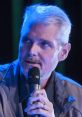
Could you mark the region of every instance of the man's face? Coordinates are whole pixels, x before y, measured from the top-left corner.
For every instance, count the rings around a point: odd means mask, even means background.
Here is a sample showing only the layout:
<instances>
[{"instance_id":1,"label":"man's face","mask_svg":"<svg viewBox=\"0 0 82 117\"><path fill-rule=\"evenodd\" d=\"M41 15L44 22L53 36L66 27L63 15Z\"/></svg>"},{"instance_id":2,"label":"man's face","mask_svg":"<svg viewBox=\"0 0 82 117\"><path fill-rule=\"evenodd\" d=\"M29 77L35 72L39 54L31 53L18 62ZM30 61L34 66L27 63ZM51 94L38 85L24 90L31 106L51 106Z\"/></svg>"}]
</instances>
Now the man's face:
<instances>
[{"instance_id":1,"label":"man's face","mask_svg":"<svg viewBox=\"0 0 82 117\"><path fill-rule=\"evenodd\" d=\"M58 43L57 36L58 38L59 30L59 26L57 25L53 26L55 25L51 24L53 25L49 24L48 25L42 24L34 24L36 25L32 25L27 35L26 35L22 37L21 38L19 48L19 57L20 63L22 70L26 77L28 73L28 70L32 67L38 67L40 70L41 78L45 78L45 79L49 77L51 73L56 67L59 61L58 56L58 55L60 51L60 45Z\"/></svg>"}]
</instances>

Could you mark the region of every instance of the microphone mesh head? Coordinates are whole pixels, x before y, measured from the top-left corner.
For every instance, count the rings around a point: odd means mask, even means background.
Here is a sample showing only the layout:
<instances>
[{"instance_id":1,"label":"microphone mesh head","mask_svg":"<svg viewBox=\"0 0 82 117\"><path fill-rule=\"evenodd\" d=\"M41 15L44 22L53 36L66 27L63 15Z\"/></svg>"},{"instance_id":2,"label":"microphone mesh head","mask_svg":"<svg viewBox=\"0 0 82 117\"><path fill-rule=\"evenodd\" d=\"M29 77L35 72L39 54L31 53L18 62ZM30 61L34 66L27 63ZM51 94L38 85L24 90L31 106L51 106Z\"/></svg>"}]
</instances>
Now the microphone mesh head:
<instances>
[{"instance_id":1,"label":"microphone mesh head","mask_svg":"<svg viewBox=\"0 0 82 117\"><path fill-rule=\"evenodd\" d=\"M31 68L28 72L28 80L29 84L40 84L40 72L39 68L35 67Z\"/></svg>"}]
</instances>

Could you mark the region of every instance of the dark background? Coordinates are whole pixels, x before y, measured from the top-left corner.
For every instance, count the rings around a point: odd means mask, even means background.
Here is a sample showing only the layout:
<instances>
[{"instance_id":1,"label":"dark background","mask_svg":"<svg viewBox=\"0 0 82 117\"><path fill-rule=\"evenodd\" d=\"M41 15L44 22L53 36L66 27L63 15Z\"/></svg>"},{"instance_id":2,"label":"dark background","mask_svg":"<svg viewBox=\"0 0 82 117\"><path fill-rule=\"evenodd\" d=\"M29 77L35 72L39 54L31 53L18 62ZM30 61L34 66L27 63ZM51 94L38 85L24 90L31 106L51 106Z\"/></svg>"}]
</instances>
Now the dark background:
<instances>
[{"instance_id":1,"label":"dark background","mask_svg":"<svg viewBox=\"0 0 82 117\"><path fill-rule=\"evenodd\" d=\"M24 12L24 8L29 5L35 3L53 4L53 5L55 4L64 9L66 13L67 13L71 20L72 24L72 31L70 39L71 45L72 43L72 48L67 59L62 64L61 62L60 66L56 69L68 76L80 83L82 84L82 76L81 78L82 72L82 29L82 21L81 23L82 17L82 1L80 0L10 0L4 1L4 0L0 2L0 64L8 63L16 59L17 57L18 49L18 45L20 34L20 30L22 22L23 12Z\"/></svg>"}]
</instances>

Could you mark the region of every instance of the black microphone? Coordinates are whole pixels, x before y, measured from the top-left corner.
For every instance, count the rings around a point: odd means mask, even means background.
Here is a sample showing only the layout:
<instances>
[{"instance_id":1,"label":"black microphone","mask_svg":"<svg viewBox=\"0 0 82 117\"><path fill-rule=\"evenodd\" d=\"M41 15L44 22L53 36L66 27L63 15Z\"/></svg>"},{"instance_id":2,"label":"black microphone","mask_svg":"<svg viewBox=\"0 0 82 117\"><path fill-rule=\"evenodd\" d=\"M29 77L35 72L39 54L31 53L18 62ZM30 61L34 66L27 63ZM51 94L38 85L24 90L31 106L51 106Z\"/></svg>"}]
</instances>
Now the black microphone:
<instances>
[{"instance_id":1,"label":"black microphone","mask_svg":"<svg viewBox=\"0 0 82 117\"><path fill-rule=\"evenodd\" d=\"M31 68L28 72L28 76L29 90L29 94L30 94L36 90L40 89L40 72L39 68L35 67ZM40 115L34 115L31 117L40 117Z\"/></svg>"}]
</instances>

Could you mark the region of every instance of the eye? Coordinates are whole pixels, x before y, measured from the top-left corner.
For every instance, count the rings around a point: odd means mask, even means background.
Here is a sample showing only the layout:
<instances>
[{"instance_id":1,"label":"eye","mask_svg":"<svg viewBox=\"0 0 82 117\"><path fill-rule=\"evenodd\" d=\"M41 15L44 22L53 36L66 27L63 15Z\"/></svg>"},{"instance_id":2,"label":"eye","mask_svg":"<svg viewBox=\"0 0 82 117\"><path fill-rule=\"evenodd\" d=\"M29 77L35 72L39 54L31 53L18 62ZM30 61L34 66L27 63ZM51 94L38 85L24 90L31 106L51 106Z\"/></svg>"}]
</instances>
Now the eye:
<instances>
[{"instance_id":1,"label":"eye","mask_svg":"<svg viewBox=\"0 0 82 117\"><path fill-rule=\"evenodd\" d=\"M40 44L42 48L47 49L51 47L49 43L44 41L42 42L40 43L42 44Z\"/></svg>"},{"instance_id":2,"label":"eye","mask_svg":"<svg viewBox=\"0 0 82 117\"><path fill-rule=\"evenodd\" d=\"M27 39L26 42L26 44L31 44L33 42L29 39Z\"/></svg>"},{"instance_id":3,"label":"eye","mask_svg":"<svg viewBox=\"0 0 82 117\"><path fill-rule=\"evenodd\" d=\"M23 37L22 40L24 43L29 45L32 44L32 40L27 37Z\"/></svg>"}]
</instances>

